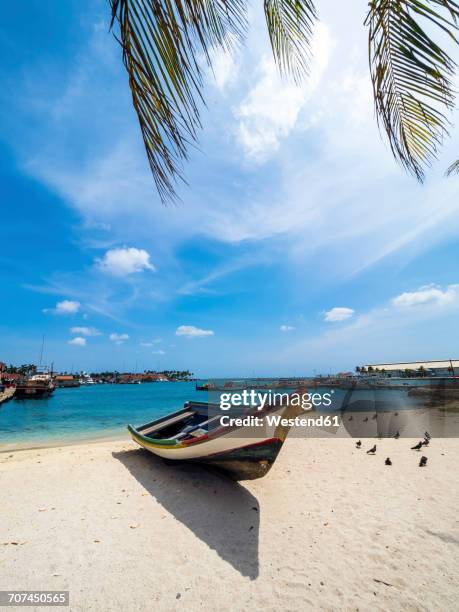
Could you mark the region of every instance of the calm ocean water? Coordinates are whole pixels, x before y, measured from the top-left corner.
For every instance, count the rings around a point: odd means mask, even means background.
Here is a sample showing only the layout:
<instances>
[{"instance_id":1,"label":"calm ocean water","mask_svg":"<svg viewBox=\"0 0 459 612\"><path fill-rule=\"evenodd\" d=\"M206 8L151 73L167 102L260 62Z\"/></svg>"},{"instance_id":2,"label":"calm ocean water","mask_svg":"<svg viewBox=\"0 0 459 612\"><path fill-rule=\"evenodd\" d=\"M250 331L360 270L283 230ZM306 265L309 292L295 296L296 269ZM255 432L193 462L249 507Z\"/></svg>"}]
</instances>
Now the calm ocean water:
<instances>
[{"instance_id":1,"label":"calm ocean water","mask_svg":"<svg viewBox=\"0 0 459 612\"><path fill-rule=\"evenodd\" d=\"M207 393L195 391L195 382L159 383L138 385L97 385L68 389L57 389L50 398L38 400L13 400L0 406L0 447L5 444L18 446L48 443L56 443L62 440L66 442L96 437L112 436L126 432L127 423L138 425L182 407L185 401L194 399L207 401Z\"/></svg>"}]
</instances>

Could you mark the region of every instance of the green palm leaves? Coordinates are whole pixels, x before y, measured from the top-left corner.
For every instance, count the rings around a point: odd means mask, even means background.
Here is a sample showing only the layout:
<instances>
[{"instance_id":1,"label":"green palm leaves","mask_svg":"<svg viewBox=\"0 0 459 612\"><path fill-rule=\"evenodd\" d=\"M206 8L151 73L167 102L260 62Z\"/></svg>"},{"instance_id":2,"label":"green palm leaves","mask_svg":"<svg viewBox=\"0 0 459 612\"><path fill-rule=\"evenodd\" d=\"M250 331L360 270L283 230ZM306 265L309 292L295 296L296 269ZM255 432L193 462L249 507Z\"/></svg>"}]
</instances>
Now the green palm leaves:
<instances>
[{"instance_id":1,"label":"green palm leaves","mask_svg":"<svg viewBox=\"0 0 459 612\"><path fill-rule=\"evenodd\" d=\"M310 43L313 32L313 26L317 17L314 5L310 0L265 0L264 5L268 31L274 56L283 74L292 76L295 82L299 83L308 73L308 68L310 57Z\"/></svg>"},{"instance_id":2,"label":"green palm leaves","mask_svg":"<svg viewBox=\"0 0 459 612\"><path fill-rule=\"evenodd\" d=\"M246 0L110 0L112 12L112 25L117 24L134 107L137 113L147 155L159 194L163 202L174 201L176 180L183 178L183 161L187 159L189 146L197 141L197 133L201 126L199 108L203 102L202 91L203 82L200 55L211 65L211 48L222 48L228 51L244 37L246 26ZM275 56L283 72L291 74L297 80L307 71L307 50L315 16L314 7L310 1L282 1L266 0L265 8Z\"/></svg>"},{"instance_id":3,"label":"green palm leaves","mask_svg":"<svg viewBox=\"0 0 459 612\"><path fill-rule=\"evenodd\" d=\"M228 50L234 41L242 37L245 26L245 8L243 0L111 0L112 14L112 24L118 22L124 62L128 74L134 107L137 113L148 158L160 197L164 203L174 198L174 183L182 174L182 162L187 159L188 145L196 140L200 125L199 104L202 100L202 72L198 59L199 52L210 62L209 50L218 45Z\"/></svg>"},{"instance_id":4,"label":"green palm leaves","mask_svg":"<svg viewBox=\"0 0 459 612\"><path fill-rule=\"evenodd\" d=\"M246 0L110 0L112 12L112 28L116 23L116 34L122 46L124 63L148 158L158 191L163 202L174 201L177 179L183 179L183 163L188 157L189 147L197 142L203 96L202 58L211 66L212 49L221 48L228 52L244 38L246 29ZM423 181L425 168L432 163L449 128L447 113L454 106L453 76L457 64L437 40L441 36L452 45L457 44L459 5L449 0L371 0L366 21L369 31L369 61L378 123L386 132L393 154L409 172ZM307 76L310 57L310 44L316 19L316 10L312 0L264 0L264 8L272 50L281 73L299 83ZM448 174L459 172L459 161L448 168Z\"/></svg>"},{"instance_id":5,"label":"green palm leaves","mask_svg":"<svg viewBox=\"0 0 459 612\"><path fill-rule=\"evenodd\" d=\"M424 176L424 167L432 162L444 137L448 132L448 120L444 111L453 108L454 94L451 81L456 65L452 58L433 40L432 35L445 34L456 43L457 21L459 7L456 3L444 0L373 0L368 14L370 66L378 121L386 132L394 155L408 171L412 172L421 181Z\"/></svg>"}]
</instances>

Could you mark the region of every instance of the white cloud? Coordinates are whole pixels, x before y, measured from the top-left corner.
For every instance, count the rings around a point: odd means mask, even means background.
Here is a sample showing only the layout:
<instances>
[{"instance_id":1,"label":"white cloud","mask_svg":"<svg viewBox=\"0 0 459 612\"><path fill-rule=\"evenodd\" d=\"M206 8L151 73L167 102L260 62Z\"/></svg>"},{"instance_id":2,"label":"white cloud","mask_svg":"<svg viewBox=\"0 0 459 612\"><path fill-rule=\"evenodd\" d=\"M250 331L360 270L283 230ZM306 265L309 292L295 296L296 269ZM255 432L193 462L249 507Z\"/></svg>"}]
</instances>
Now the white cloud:
<instances>
[{"instance_id":1,"label":"white cloud","mask_svg":"<svg viewBox=\"0 0 459 612\"><path fill-rule=\"evenodd\" d=\"M457 299L458 293L459 285L450 285L444 290L434 285L429 285L418 288L418 290L410 292L405 292L392 299L392 304L398 308L410 308L420 306L440 306L452 303Z\"/></svg>"},{"instance_id":2,"label":"white cloud","mask_svg":"<svg viewBox=\"0 0 459 612\"><path fill-rule=\"evenodd\" d=\"M86 338L77 336L77 337L74 338L68 341L68 344L82 347L86 346Z\"/></svg>"},{"instance_id":3,"label":"white cloud","mask_svg":"<svg viewBox=\"0 0 459 612\"><path fill-rule=\"evenodd\" d=\"M153 353L152 354L160 355L164 355L165 353L165 351L161 350L156 350L151 352Z\"/></svg>"},{"instance_id":4,"label":"white cloud","mask_svg":"<svg viewBox=\"0 0 459 612\"><path fill-rule=\"evenodd\" d=\"M282 81L272 56L264 56L258 66L259 80L234 112L235 117L239 120L237 131L238 138L248 158L260 163L264 162L276 152L280 145L281 140L289 135L290 131L295 127L301 109L319 83L323 72L328 64L331 46L331 41L328 28L324 23L316 25L316 33L313 40L313 50L314 60L312 73L303 86L297 86L286 81Z\"/></svg>"},{"instance_id":5,"label":"white cloud","mask_svg":"<svg viewBox=\"0 0 459 612\"><path fill-rule=\"evenodd\" d=\"M155 267L150 263L150 254L145 250L132 247L109 249L101 259L96 259L96 266L104 272L116 276L124 276L145 270L155 271Z\"/></svg>"},{"instance_id":6,"label":"white cloud","mask_svg":"<svg viewBox=\"0 0 459 612\"><path fill-rule=\"evenodd\" d=\"M324 320L330 322L335 322L347 320L353 316L355 311L353 309L345 307L335 307L325 313Z\"/></svg>"},{"instance_id":7,"label":"white cloud","mask_svg":"<svg viewBox=\"0 0 459 612\"><path fill-rule=\"evenodd\" d=\"M60 315L75 314L79 311L81 306L80 302L76 301L66 300L57 303L55 308L51 309L43 309L43 312L53 314Z\"/></svg>"},{"instance_id":8,"label":"white cloud","mask_svg":"<svg viewBox=\"0 0 459 612\"><path fill-rule=\"evenodd\" d=\"M295 328L295 327L288 325L283 324L283 325L280 326L280 331L284 332L288 332L294 330Z\"/></svg>"},{"instance_id":9,"label":"white cloud","mask_svg":"<svg viewBox=\"0 0 459 612\"><path fill-rule=\"evenodd\" d=\"M109 335L109 339L116 344L120 345L121 344L128 340L129 340L129 335L125 333L120 334L116 333L112 333Z\"/></svg>"},{"instance_id":10,"label":"white cloud","mask_svg":"<svg viewBox=\"0 0 459 612\"><path fill-rule=\"evenodd\" d=\"M200 337L213 336L215 331L201 329L194 326L182 325L177 328L175 334L178 336L184 336L190 338Z\"/></svg>"},{"instance_id":11,"label":"white cloud","mask_svg":"<svg viewBox=\"0 0 459 612\"><path fill-rule=\"evenodd\" d=\"M159 344L163 342L163 339L161 338L154 338L153 340L149 341L144 341L140 342L140 346L145 347L151 347L155 345L155 344Z\"/></svg>"},{"instance_id":12,"label":"white cloud","mask_svg":"<svg viewBox=\"0 0 459 612\"><path fill-rule=\"evenodd\" d=\"M80 327L76 326L78 327L72 327L69 331L73 334L79 334L83 336L97 336L102 335L100 331L93 327Z\"/></svg>"},{"instance_id":13,"label":"white cloud","mask_svg":"<svg viewBox=\"0 0 459 612\"><path fill-rule=\"evenodd\" d=\"M235 60L234 56L222 49L218 48L211 52L211 59L213 70L208 69L211 74L211 81L221 92L236 82L239 72L238 65Z\"/></svg>"}]
</instances>

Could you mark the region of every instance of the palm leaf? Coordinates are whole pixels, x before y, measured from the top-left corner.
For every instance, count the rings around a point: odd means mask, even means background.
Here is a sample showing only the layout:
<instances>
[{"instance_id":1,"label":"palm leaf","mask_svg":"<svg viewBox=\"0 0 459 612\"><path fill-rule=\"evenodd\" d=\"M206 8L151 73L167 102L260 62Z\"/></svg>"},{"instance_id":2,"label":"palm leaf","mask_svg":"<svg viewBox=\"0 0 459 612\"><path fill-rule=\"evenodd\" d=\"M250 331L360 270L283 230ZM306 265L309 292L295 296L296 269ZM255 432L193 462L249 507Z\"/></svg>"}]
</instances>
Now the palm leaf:
<instances>
[{"instance_id":1,"label":"palm leaf","mask_svg":"<svg viewBox=\"0 0 459 612\"><path fill-rule=\"evenodd\" d=\"M290 75L297 84L308 74L308 67L310 56L310 43L313 31L313 25L317 18L316 11L312 0L264 0L264 9L272 48L275 59L283 75Z\"/></svg>"},{"instance_id":2,"label":"palm leaf","mask_svg":"<svg viewBox=\"0 0 459 612\"><path fill-rule=\"evenodd\" d=\"M198 53L203 53L210 65L210 48L222 47L228 50L245 33L245 0L110 0L112 12L112 27L117 24L117 37L123 49L123 60L128 74L134 107L137 113L148 159L162 202L172 201L176 198L175 189L177 179L182 179L183 161L187 159L189 145L197 140L197 131L200 126L199 108L202 103L202 71L198 62Z\"/></svg>"},{"instance_id":3,"label":"palm leaf","mask_svg":"<svg viewBox=\"0 0 459 612\"><path fill-rule=\"evenodd\" d=\"M446 176L450 176L453 174L459 174L459 160L457 160L449 166L446 172Z\"/></svg>"},{"instance_id":4,"label":"palm leaf","mask_svg":"<svg viewBox=\"0 0 459 612\"><path fill-rule=\"evenodd\" d=\"M454 93L451 81L456 65L452 59L438 44L424 28L428 26L429 32L446 35L456 42L457 22L459 15L459 5L449 0L372 0L366 22L369 27L369 59L378 123L386 131L393 154L405 168L422 181L424 177L424 165L429 165L437 155L438 148L448 131L449 122L445 112L454 106Z\"/></svg>"}]
</instances>

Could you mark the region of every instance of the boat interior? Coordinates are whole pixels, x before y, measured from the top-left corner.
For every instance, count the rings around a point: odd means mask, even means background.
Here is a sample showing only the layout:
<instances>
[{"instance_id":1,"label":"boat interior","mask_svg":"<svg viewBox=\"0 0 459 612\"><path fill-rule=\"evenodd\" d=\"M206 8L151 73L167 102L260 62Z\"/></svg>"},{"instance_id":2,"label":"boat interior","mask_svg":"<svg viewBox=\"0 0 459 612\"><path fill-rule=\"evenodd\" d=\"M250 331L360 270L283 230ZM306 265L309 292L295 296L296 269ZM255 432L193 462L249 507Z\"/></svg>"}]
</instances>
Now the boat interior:
<instances>
[{"instance_id":1,"label":"boat interior","mask_svg":"<svg viewBox=\"0 0 459 612\"><path fill-rule=\"evenodd\" d=\"M218 405L214 405L202 402L193 403L189 402L182 410L162 418L156 420L137 428L137 432L143 436L155 440L170 440L181 441L196 438L209 433L213 429L220 427L220 421L221 411Z\"/></svg>"}]
</instances>

